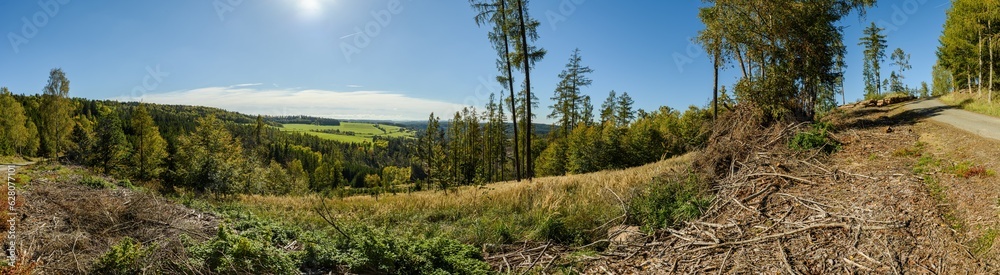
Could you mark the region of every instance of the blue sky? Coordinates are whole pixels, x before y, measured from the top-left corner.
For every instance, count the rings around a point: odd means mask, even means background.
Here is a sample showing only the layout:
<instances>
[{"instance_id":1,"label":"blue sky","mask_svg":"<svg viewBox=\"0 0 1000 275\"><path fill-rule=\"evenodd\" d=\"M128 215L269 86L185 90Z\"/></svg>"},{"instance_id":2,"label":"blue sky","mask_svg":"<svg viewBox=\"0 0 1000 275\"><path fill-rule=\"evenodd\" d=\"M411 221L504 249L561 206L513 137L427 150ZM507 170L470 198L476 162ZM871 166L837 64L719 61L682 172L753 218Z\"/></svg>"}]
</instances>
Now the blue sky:
<instances>
[{"instance_id":1,"label":"blue sky","mask_svg":"<svg viewBox=\"0 0 1000 275\"><path fill-rule=\"evenodd\" d=\"M241 0L109 1L35 0L27 1L4 1L0 6L0 31L7 39L0 43L0 85L22 94L40 93L51 68L62 67L71 81L71 96L99 99L142 100L147 102L214 106L252 114L287 115L300 114L346 118L424 120L431 111L443 117L466 104L482 108L495 84L495 53L486 38L487 29L477 27L472 20L474 14L465 0ZM711 97L712 73L710 61L691 39L703 26L696 16L700 1L535 0L531 4L531 14L541 21L539 45L549 52L533 71L533 90L541 100L539 118L543 123L558 76L573 49L581 48L584 64L594 69L592 86L583 90L598 106L611 90L630 93L639 109L653 110L665 105L675 108L706 104ZM905 83L914 87L930 79L930 72L949 1L937 0L883 1L863 19L853 16L843 21L848 49L847 99L851 101L862 97L861 50L856 44L864 27L873 21L888 29L889 51L899 47L913 55ZM723 76L723 85L735 81L735 70Z\"/></svg>"}]
</instances>

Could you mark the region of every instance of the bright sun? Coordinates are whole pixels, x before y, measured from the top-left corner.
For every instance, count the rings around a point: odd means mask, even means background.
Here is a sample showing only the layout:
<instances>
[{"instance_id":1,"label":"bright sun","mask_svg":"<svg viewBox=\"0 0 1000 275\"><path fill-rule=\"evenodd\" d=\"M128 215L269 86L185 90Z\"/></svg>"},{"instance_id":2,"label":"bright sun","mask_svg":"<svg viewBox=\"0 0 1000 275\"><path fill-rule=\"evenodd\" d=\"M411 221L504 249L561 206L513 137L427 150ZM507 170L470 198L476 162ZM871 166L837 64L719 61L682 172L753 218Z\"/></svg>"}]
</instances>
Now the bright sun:
<instances>
[{"instance_id":1,"label":"bright sun","mask_svg":"<svg viewBox=\"0 0 1000 275\"><path fill-rule=\"evenodd\" d=\"M322 13L323 5L322 0L298 0L299 4L300 12L308 17L313 17L318 15Z\"/></svg>"}]
</instances>

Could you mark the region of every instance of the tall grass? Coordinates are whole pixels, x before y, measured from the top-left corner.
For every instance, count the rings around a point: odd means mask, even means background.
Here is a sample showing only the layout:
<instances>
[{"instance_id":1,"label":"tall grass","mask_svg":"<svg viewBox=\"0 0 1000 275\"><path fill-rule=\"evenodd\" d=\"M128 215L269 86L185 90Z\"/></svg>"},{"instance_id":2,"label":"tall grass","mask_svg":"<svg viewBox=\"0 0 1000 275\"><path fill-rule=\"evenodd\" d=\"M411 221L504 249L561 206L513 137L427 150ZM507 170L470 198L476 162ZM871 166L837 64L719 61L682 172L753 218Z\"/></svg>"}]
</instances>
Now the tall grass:
<instances>
[{"instance_id":1,"label":"tall grass","mask_svg":"<svg viewBox=\"0 0 1000 275\"><path fill-rule=\"evenodd\" d=\"M1000 117L1000 97L993 99L992 103L989 102L985 94L981 97L973 93L951 93L938 98L945 104L958 107L965 110L982 114L998 117Z\"/></svg>"},{"instance_id":2,"label":"tall grass","mask_svg":"<svg viewBox=\"0 0 1000 275\"><path fill-rule=\"evenodd\" d=\"M446 192L428 191L382 197L377 200L370 197L353 197L341 199L326 199L338 222L349 226L353 224L384 228L428 236L442 236L478 246L485 244L500 244L523 240L552 241L570 245L578 245L604 238L607 228L624 220L624 215L632 198L645 192L654 179L664 174L671 174L681 170L693 158L688 155L631 169L560 177L539 178L531 182L504 182L481 187L465 187ZM268 196L248 195L241 197L234 203L258 215L294 223L307 227L326 227L325 222L312 210L321 198L314 196Z\"/></svg>"}]
</instances>

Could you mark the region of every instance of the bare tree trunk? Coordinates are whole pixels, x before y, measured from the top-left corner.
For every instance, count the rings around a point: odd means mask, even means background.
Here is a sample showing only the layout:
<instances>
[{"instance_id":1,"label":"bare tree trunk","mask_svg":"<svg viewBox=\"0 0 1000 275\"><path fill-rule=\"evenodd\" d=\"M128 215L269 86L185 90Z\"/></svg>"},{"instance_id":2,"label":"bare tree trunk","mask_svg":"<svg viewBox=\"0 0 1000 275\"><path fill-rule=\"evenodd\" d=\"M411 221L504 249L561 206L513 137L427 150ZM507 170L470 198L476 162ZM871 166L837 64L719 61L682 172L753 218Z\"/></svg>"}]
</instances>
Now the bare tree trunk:
<instances>
[{"instance_id":1,"label":"bare tree trunk","mask_svg":"<svg viewBox=\"0 0 1000 275\"><path fill-rule=\"evenodd\" d=\"M982 32L980 29L979 38L979 43L978 47L979 55L978 62L979 60L979 76L977 80L978 88L978 95L981 99L982 95L983 81L983 53L982 49L983 45Z\"/></svg>"},{"instance_id":2,"label":"bare tree trunk","mask_svg":"<svg viewBox=\"0 0 1000 275\"><path fill-rule=\"evenodd\" d=\"M974 91L972 87L972 77L971 79L972 74L971 67L970 69L968 65L967 68L967 79L968 93L970 93L970 94Z\"/></svg>"},{"instance_id":3,"label":"bare tree trunk","mask_svg":"<svg viewBox=\"0 0 1000 275\"><path fill-rule=\"evenodd\" d=\"M531 135L531 107L531 91L530 68L530 54L527 39L527 31L525 21L524 5L523 0L517 2L521 29L521 44L524 56L525 86L526 91L525 106L526 134L525 132L526 169L525 174L529 181L533 178L534 172L532 168Z\"/></svg>"},{"instance_id":4,"label":"bare tree trunk","mask_svg":"<svg viewBox=\"0 0 1000 275\"><path fill-rule=\"evenodd\" d=\"M713 118L718 120L718 108L719 108L718 104L719 82L719 55L717 51L714 55L714 74L713 97L713 105L714 113Z\"/></svg>"},{"instance_id":5,"label":"bare tree trunk","mask_svg":"<svg viewBox=\"0 0 1000 275\"><path fill-rule=\"evenodd\" d=\"M521 174L518 140L517 112L515 104L516 102L515 89L510 57L510 46L507 25L507 13L506 0L500 0L502 17L502 28L505 50L505 54L504 58L506 63L506 70L510 94L510 106L513 129L513 146L514 158L515 177L518 182L521 180L522 172Z\"/></svg>"}]
</instances>

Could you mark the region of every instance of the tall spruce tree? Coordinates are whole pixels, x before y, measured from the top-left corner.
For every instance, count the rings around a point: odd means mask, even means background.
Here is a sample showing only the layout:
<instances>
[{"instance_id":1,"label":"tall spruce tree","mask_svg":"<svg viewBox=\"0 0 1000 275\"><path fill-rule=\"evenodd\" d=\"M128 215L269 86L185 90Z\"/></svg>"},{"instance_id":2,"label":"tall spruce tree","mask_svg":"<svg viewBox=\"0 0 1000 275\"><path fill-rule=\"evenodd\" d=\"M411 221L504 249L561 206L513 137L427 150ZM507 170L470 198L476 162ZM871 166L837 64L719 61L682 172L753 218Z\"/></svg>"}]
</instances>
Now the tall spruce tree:
<instances>
[{"instance_id":1,"label":"tall spruce tree","mask_svg":"<svg viewBox=\"0 0 1000 275\"><path fill-rule=\"evenodd\" d=\"M567 136L578 124L585 121L585 108L584 96L581 95L581 89L590 86L593 82L587 75L593 72L591 68L582 65L582 59L579 49L575 49L564 69L559 75L560 81L556 88L555 93L551 99L555 102L551 107L552 113L546 117L559 121L560 126L559 135L563 137Z\"/></svg>"}]
</instances>

